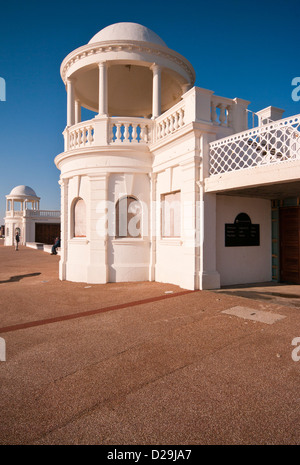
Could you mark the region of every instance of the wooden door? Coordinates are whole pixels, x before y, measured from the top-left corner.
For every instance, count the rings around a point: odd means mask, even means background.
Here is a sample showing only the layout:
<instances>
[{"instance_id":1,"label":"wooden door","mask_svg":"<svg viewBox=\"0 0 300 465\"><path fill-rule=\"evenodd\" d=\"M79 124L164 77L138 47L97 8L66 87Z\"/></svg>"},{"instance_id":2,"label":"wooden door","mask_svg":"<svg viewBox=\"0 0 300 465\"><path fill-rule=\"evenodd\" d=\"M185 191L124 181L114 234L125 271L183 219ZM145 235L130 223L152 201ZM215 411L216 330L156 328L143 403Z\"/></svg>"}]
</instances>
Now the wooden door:
<instances>
[{"instance_id":1,"label":"wooden door","mask_svg":"<svg viewBox=\"0 0 300 465\"><path fill-rule=\"evenodd\" d=\"M291 207L289 208L284 208L280 209L280 278L281 282L287 282L300 284L300 207Z\"/></svg>"},{"instance_id":2,"label":"wooden door","mask_svg":"<svg viewBox=\"0 0 300 465\"><path fill-rule=\"evenodd\" d=\"M35 226L35 242L37 242L47 244L54 244L55 239L56 237L60 237L60 224L48 223L36 223Z\"/></svg>"}]
</instances>

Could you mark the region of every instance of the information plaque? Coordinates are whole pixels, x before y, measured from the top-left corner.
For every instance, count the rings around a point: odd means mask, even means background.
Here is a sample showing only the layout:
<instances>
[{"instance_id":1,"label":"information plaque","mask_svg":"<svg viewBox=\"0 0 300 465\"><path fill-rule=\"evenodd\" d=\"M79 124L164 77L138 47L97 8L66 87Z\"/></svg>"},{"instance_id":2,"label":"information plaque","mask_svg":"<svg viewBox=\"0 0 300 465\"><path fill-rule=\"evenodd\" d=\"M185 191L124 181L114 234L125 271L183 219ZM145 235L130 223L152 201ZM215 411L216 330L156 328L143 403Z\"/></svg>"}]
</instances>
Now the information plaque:
<instances>
[{"instance_id":1,"label":"information plaque","mask_svg":"<svg viewBox=\"0 0 300 465\"><path fill-rule=\"evenodd\" d=\"M251 246L260 246L260 224L252 224L250 217L244 213L240 213L235 219L234 224L225 224L225 247Z\"/></svg>"}]
</instances>

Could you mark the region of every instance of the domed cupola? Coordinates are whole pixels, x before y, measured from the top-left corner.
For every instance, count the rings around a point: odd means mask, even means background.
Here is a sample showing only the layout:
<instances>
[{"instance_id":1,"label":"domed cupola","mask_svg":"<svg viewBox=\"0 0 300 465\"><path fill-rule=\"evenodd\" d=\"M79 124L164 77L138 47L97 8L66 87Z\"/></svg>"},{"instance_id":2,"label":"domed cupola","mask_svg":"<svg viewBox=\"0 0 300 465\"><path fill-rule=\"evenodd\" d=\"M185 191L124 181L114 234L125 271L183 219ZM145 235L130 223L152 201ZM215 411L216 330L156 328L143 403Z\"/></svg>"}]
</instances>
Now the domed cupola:
<instances>
[{"instance_id":1,"label":"domed cupola","mask_svg":"<svg viewBox=\"0 0 300 465\"><path fill-rule=\"evenodd\" d=\"M101 116L156 117L170 108L180 100L182 95L194 84L195 74L192 65L182 56L169 48L159 36L148 28L139 24L128 22L122 22L106 27L92 37L89 43L71 52L64 60L61 66L61 76L67 87L70 103L73 99L81 106L96 112ZM67 127L76 123L75 111L70 104Z\"/></svg>"}]
</instances>

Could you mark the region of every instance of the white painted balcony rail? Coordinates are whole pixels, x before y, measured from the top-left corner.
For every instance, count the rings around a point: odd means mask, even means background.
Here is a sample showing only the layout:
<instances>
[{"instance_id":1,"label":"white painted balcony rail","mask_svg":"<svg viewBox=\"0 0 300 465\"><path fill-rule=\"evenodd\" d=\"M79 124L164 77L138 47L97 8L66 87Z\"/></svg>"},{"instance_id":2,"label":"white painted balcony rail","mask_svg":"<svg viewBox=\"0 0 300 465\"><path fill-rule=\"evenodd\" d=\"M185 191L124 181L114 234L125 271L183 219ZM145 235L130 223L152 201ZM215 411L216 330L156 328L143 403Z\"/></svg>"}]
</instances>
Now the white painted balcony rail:
<instances>
[{"instance_id":1,"label":"white painted balcony rail","mask_svg":"<svg viewBox=\"0 0 300 465\"><path fill-rule=\"evenodd\" d=\"M79 148L93 145L94 141L94 127L90 120L85 122L78 124L69 129L69 149Z\"/></svg>"},{"instance_id":2,"label":"white painted balcony rail","mask_svg":"<svg viewBox=\"0 0 300 465\"><path fill-rule=\"evenodd\" d=\"M9 210L7 211L6 212L6 216L8 217L12 216L10 217L15 216L23 216L23 210L19 211L21 210Z\"/></svg>"},{"instance_id":3,"label":"white painted balcony rail","mask_svg":"<svg viewBox=\"0 0 300 465\"><path fill-rule=\"evenodd\" d=\"M233 103L232 99L217 96L213 95L211 99L211 122L215 125L219 125L225 127L231 127L233 122L232 113L232 107Z\"/></svg>"},{"instance_id":4,"label":"white painted balcony rail","mask_svg":"<svg viewBox=\"0 0 300 465\"><path fill-rule=\"evenodd\" d=\"M26 216L35 217L43 217L60 218L60 211L50 210L31 210L27 209L26 212Z\"/></svg>"},{"instance_id":5,"label":"white painted balcony rail","mask_svg":"<svg viewBox=\"0 0 300 465\"><path fill-rule=\"evenodd\" d=\"M168 135L172 134L185 125L185 119L184 121L185 113L185 102L181 101L175 105L169 110L164 113L156 119L155 124L155 134L156 142Z\"/></svg>"},{"instance_id":6,"label":"white painted balcony rail","mask_svg":"<svg viewBox=\"0 0 300 465\"><path fill-rule=\"evenodd\" d=\"M26 209L25 211L23 210L17 210L11 211L13 210L6 211L6 216L9 217L17 216L19 217L23 216L36 217L44 217L59 218L60 216L60 211L50 210L36 210Z\"/></svg>"},{"instance_id":7,"label":"white painted balcony rail","mask_svg":"<svg viewBox=\"0 0 300 465\"><path fill-rule=\"evenodd\" d=\"M151 142L152 130L152 121L147 119L141 118L110 118L110 126L109 135L110 133L109 143L123 144L130 143L136 144L138 143L143 144L147 144Z\"/></svg>"},{"instance_id":8,"label":"white painted balcony rail","mask_svg":"<svg viewBox=\"0 0 300 465\"><path fill-rule=\"evenodd\" d=\"M82 122L66 128L64 132L65 146L65 151L75 150L108 145L145 144L153 144L158 143L167 137L186 127L191 123L198 122L216 126L221 126L225 134L234 130L235 132L247 128L246 107L247 102L240 99L233 99L212 95L212 91L194 87L184 94L181 100L157 118L153 119L138 117L112 117L98 116L88 121Z\"/></svg>"},{"instance_id":9,"label":"white painted balcony rail","mask_svg":"<svg viewBox=\"0 0 300 465\"><path fill-rule=\"evenodd\" d=\"M296 159L300 160L300 114L295 116L283 119L246 131L215 141L210 144L210 152L209 157L210 161L209 174L214 175L232 171L268 165L275 163L289 162Z\"/></svg>"}]
</instances>

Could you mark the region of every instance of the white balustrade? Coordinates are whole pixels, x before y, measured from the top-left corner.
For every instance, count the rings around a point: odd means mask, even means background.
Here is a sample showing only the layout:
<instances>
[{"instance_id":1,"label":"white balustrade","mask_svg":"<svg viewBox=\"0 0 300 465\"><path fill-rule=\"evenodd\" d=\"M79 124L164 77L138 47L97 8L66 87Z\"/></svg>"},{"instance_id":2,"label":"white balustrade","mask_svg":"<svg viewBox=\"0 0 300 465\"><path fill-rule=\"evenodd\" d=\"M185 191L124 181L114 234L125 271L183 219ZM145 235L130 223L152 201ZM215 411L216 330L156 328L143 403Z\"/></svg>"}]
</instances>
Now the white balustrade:
<instances>
[{"instance_id":1,"label":"white balustrade","mask_svg":"<svg viewBox=\"0 0 300 465\"><path fill-rule=\"evenodd\" d=\"M226 127L232 127L232 107L233 101L230 99L213 95L211 101L211 121L214 125L218 125Z\"/></svg>"},{"instance_id":2,"label":"white balustrade","mask_svg":"<svg viewBox=\"0 0 300 465\"><path fill-rule=\"evenodd\" d=\"M52 210L31 210L27 209L26 212L26 216L33 217L43 217L60 218L61 213L60 211Z\"/></svg>"},{"instance_id":3,"label":"white balustrade","mask_svg":"<svg viewBox=\"0 0 300 465\"><path fill-rule=\"evenodd\" d=\"M156 132L155 136L157 142L170 134L172 134L185 125L184 117L185 115L185 110L184 103L185 102L181 101L159 117L155 121Z\"/></svg>"},{"instance_id":4,"label":"white balustrade","mask_svg":"<svg viewBox=\"0 0 300 465\"><path fill-rule=\"evenodd\" d=\"M300 160L300 115L295 116L283 119L246 131L215 141L210 144L210 152L209 156L210 160L210 175L214 175L237 170L268 165L275 163L289 162L295 160Z\"/></svg>"},{"instance_id":5,"label":"white balustrade","mask_svg":"<svg viewBox=\"0 0 300 465\"><path fill-rule=\"evenodd\" d=\"M121 144L131 143L136 144L146 144L151 142L152 121L147 119L141 118L110 118L110 136L109 141L110 143Z\"/></svg>"},{"instance_id":6,"label":"white balustrade","mask_svg":"<svg viewBox=\"0 0 300 465\"><path fill-rule=\"evenodd\" d=\"M67 128L66 133L67 140L66 149L70 150L87 146L92 146L94 143L94 126L91 121L85 121L87 122L77 124L77 125L70 127L72 128Z\"/></svg>"},{"instance_id":7,"label":"white balustrade","mask_svg":"<svg viewBox=\"0 0 300 465\"><path fill-rule=\"evenodd\" d=\"M12 217L23 216L23 210L8 210L10 211L6 211L6 216L8 217Z\"/></svg>"}]
</instances>

